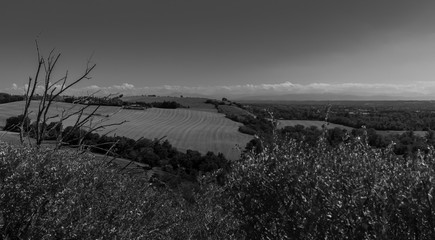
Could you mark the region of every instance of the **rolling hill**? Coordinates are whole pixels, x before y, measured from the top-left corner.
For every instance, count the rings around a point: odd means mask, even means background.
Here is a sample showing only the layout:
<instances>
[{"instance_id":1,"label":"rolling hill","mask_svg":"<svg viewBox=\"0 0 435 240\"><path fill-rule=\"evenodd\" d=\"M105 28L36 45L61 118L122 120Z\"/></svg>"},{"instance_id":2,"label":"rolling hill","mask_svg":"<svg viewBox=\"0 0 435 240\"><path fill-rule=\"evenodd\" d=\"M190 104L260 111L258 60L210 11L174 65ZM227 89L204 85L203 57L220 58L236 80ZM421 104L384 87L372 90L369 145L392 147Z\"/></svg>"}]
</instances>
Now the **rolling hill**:
<instances>
[{"instance_id":1,"label":"rolling hill","mask_svg":"<svg viewBox=\"0 0 435 240\"><path fill-rule=\"evenodd\" d=\"M166 109L152 108L145 110L135 110L121 109L120 107L102 106L97 112L92 121L93 125L118 123L126 120L127 122L119 126L112 126L98 132L100 134L110 132L111 135L125 136L134 139L138 139L144 137L150 139L159 138L165 138L169 140L171 144L179 150L184 151L188 149L196 150L202 153L212 151L216 153L221 152L229 159L237 159L241 153L236 147L238 144L242 149L252 137L248 135L238 132L238 128L241 124L225 118L224 114L208 111L200 111L188 109ZM24 102L12 102L14 103L0 104L0 125L4 126L7 118L21 114ZM78 109L82 105L75 105L67 103L55 103L52 108L50 114L53 115L61 113L64 109L69 109L70 112ZM37 108L36 102L32 102L30 117L34 119ZM72 118L64 121L64 126L72 125L77 118ZM90 113L93 107L85 112Z\"/></svg>"}]
</instances>

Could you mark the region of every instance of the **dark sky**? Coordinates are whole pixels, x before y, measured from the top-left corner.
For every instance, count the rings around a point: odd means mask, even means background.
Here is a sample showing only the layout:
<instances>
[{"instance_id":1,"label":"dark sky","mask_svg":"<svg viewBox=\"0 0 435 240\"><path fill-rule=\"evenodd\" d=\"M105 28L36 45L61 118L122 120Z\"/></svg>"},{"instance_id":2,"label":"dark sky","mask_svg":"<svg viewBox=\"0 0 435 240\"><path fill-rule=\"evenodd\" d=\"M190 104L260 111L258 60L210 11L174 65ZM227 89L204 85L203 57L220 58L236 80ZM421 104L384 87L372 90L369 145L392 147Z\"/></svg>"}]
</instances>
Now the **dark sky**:
<instances>
[{"instance_id":1,"label":"dark sky","mask_svg":"<svg viewBox=\"0 0 435 240\"><path fill-rule=\"evenodd\" d=\"M78 0L24 1L2 1L0 13L0 89L20 88L34 72L36 58L34 41L37 37L42 49L46 53L53 47L63 54L58 69L60 74L66 69L75 74L81 73L89 56L97 65L92 80L81 83L78 88L92 86L96 89L152 92L164 89L174 91L212 94L225 91L237 94L262 92L273 93L301 92L306 93L324 91L338 93L379 94L435 94L435 1L368 0L360 1L289 0L283 1L206 1L167 1L163 0L145 1Z\"/></svg>"}]
</instances>

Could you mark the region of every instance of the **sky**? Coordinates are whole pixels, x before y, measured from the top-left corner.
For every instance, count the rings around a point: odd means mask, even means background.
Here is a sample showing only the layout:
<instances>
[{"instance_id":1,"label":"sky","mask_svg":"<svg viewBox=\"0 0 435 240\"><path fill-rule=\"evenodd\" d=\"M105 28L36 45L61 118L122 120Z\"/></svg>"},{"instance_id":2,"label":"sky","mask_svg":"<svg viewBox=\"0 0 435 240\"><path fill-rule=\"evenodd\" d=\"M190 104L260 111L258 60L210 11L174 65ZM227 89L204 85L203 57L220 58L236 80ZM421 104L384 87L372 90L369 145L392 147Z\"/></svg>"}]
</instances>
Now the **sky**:
<instances>
[{"instance_id":1,"label":"sky","mask_svg":"<svg viewBox=\"0 0 435 240\"><path fill-rule=\"evenodd\" d=\"M0 9L0 92L22 93L29 77L34 76L37 64L35 40L40 44L41 52L46 56L53 49L61 54L55 76L60 78L68 69L71 80L83 72L89 59L98 66L91 74L92 79L80 82L71 90L70 94L109 93L121 93L127 95L139 95L143 94L230 97L301 94L343 94L370 97L388 96L394 98L435 99L435 1L424 0L366 0L362 1L342 0L287 0L283 1L233 0L208 1L204 0L118 0L42 0L4 0Z\"/></svg>"}]
</instances>

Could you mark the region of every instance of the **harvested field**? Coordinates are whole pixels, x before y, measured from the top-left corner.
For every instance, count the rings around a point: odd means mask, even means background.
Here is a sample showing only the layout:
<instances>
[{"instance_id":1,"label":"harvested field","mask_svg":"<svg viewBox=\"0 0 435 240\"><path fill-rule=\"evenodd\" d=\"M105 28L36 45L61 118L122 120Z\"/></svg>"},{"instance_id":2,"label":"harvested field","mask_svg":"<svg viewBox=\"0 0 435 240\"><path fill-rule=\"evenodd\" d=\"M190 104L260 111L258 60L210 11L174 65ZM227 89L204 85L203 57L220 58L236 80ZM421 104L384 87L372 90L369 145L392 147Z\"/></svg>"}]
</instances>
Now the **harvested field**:
<instances>
[{"instance_id":1,"label":"harvested field","mask_svg":"<svg viewBox=\"0 0 435 240\"><path fill-rule=\"evenodd\" d=\"M105 125L126 120L129 121L119 126L109 127L99 133L114 131L110 133L135 139L143 137L150 139L166 137L171 144L179 150L184 151L188 149L196 150L202 153L206 153L207 151L222 152L228 159L236 159L240 155L239 151L235 149L236 143L243 148L252 137L248 135L238 132L238 128L241 124L228 119L222 114L200 111L194 111L186 109L164 109L153 108L145 110L126 110L124 109L109 117L96 117L94 121L104 121Z\"/></svg>"},{"instance_id":2,"label":"harvested field","mask_svg":"<svg viewBox=\"0 0 435 240\"><path fill-rule=\"evenodd\" d=\"M119 123L125 120L129 121L119 126L113 126L109 127L97 133L102 134L112 130L111 135L125 136L134 139L138 139L144 137L149 139L160 138L164 137L169 140L171 144L179 150L184 151L188 149L196 150L202 153L212 151L216 153L221 152L229 159L236 159L240 156L240 151L236 149L236 144L244 148L247 142L251 140L251 136L238 132L238 129L241 124L228 119L222 114L204 111L198 111L187 109L163 109L153 108L145 110L134 110L122 109L118 107L102 106L97 112L93 119L93 123L103 122L105 124ZM7 118L21 114L24 102L16 102L0 105L0 123L3 127ZM84 105L75 106L67 103L56 103L51 110L52 115L59 113L64 109L71 109L76 110ZM33 113L29 116L34 119L37 108L36 101L31 106ZM64 122L64 126L72 125L76 119L70 119ZM90 113L90 110L85 112Z\"/></svg>"},{"instance_id":3,"label":"harvested field","mask_svg":"<svg viewBox=\"0 0 435 240\"><path fill-rule=\"evenodd\" d=\"M291 126L300 125L307 127L314 126L318 127L320 130L324 124L328 129L332 129L336 127L348 130L349 131L350 131L354 128L346 126L337 124L329 123L328 125L328 123L324 121L308 120L278 120L278 128L283 128L287 126Z\"/></svg>"}]
</instances>

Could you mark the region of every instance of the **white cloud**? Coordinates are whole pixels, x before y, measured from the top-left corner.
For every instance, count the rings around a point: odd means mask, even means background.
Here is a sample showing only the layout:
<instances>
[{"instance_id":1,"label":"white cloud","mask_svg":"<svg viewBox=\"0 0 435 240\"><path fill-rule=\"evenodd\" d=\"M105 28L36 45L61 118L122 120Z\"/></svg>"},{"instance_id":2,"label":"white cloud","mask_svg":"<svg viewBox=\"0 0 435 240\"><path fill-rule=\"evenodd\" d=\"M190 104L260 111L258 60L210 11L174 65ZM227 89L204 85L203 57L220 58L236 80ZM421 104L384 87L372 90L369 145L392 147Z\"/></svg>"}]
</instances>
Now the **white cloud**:
<instances>
[{"instance_id":1,"label":"white cloud","mask_svg":"<svg viewBox=\"0 0 435 240\"><path fill-rule=\"evenodd\" d=\"M228 86L193 86L195 87L172 85L166 85L154 87L137 87L130 83L126 83L104 87L93 85L78 89L71 89L65 94L74 95L86 95L96 93L100 95L116 94L133 95L146 95L150 94L165 95L177 94L192 95L201 95L218 97L225 96L237 97L259 95L274 95L297 94L314 94L318 93L337 94L342 94L364 96L376 96L405 97L419 99L435 99L435 82L416 82L405 84L373 83L356 83L352 82L344 83L324 83L320 82L307 84L284 82L285 83L270 84L266 83L262 84L230 85ZM13 92L21 91L23 93L27 86L21 87L13 83L12 89L8 89ZM39 91L44 88L38 87Z\"/></svg>"},{"instance_id":2,"label":"white cloud","mask_svg":"<svg viewBox=\"0 0 435 240\"><path fill-rule=\"evenodd\" d=\"M111 88L120 90L124 90L133 89L134 87L134 85L127 83L123 83L123 84L119 86L117 85L115 85L111 87L109 87L109 89Z\"/></svg>"}]
</instances>

